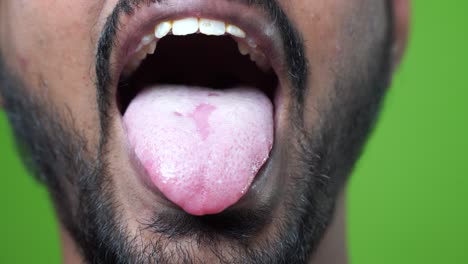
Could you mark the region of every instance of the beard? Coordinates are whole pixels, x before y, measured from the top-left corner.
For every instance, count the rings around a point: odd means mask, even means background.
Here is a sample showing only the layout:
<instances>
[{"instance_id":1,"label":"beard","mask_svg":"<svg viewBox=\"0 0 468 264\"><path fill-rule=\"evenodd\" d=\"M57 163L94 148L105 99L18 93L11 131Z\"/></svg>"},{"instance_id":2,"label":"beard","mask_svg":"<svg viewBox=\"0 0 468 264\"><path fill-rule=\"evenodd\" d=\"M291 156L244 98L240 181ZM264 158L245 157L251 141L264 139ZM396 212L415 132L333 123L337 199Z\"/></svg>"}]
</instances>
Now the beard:
<instances>
[{"instance_id":1,"label":"beard","mask_svg":"<svg viewBox=\"0 0 468 264\"><path fill-rule=\"evenodd\" d=\"M237 226L220 235L224 230L211 229L212 218L193 217L185 214L175 215L157 215L144 227L161 238L144 240L142 233L131 232L125 222L113 183L114 175L109 168L111 154L106 151L112 132L109 127L106 88L108 56L111 52L105 49L112 40L104 34L98 48L97 68L98 86L98 102L101 119L100 127L101 139L99 146L91 146L80 127L74 122L73 115L64 108L51 102L49 98L34 93L25 85L20 76L16 76L0 57L0 93L5 103L5 110L16 136L17 144L25 163L40 182L46 185L52 197L61 221L76 241L85 260L91 263L191 263L205 262L203 257L197 256L199 252L209 253L215 263L305 263L313 253L332 218L336 200L347 179L377 116L390 76L390 49L392 37L392 22L388 22L385 37L377 41L367 53L364 70L353 73L336 81L326 105L318 107L321 122L312 130L307 130L304 125L303 93L307 78L306 64L300 39L290 25L283 26L283 39L298 40L286 48L290 69L300 73L294 81L293 103L289 110L291 114L289 137L292 143L288 151L285 164L292 163L285 170L288 174L286 189L281 198L285 209L281 216L275 216L277 232L261 243L255 243L244 237L250 237L261 229L272 216L265 212L250 212L242 215L242 219L235 215L223 215L217 220L237 222ZM178 238L189 235L192 242L189 246L179 244Z\"/></svg>"}]
</instances>

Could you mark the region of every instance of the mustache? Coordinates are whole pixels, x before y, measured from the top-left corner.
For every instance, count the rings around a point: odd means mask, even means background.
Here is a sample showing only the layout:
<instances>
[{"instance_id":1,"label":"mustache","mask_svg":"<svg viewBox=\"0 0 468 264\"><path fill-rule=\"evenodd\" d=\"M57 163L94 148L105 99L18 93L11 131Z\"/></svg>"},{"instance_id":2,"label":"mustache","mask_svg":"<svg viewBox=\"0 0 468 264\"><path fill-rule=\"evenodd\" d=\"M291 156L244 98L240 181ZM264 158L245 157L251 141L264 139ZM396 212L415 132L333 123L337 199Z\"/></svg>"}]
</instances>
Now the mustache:
<instances>
[{"instance_id":1,"label":"mustache","mask_svg":"<svg viewBox=\"0 0 468 264\"><path fill-rule=\"evenodd\" d=\"M109 123L108 112L110 107L111 81L119 76L112 76L111 69L111 55L116 42L118 32L121 18L124 15L130 16L134 14L137 9L143 6L156 3L161 4L170 2L172 0L120 0L112 12L107 18L99 39L97 46L95 70L96 75L97 103L100 116L101 135L106 139ZM252 8L258 8L265 12L278 28L283 45L288 76L291 86L291 94L296 101L296 109L302 109L303 101L303 95L306 88L308 72L308 63L305 55L303 39L298 31L292 24L284 11L280 6L276 0L225 0L227 1L242 4ZM100 145L105 146L105 139Z\"/></svg>"}]
</instances>

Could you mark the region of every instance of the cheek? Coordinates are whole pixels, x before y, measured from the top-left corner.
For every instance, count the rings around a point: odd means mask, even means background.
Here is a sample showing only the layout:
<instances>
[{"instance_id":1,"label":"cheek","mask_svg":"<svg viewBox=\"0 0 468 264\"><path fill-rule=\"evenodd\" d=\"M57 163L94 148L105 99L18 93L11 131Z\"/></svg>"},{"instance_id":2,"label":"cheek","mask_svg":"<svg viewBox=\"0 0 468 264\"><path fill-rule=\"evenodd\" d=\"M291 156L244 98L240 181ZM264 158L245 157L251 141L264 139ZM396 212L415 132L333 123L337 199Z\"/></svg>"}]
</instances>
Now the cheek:
<instances>
[{"instance_id":1,"label":"cheek","mask_svg":"<svg viewBox=\"0 0 468 264\"><path fill-rule=\"evenodd\" d=\"M382 23L378 20L384 17L385 1L365 0L297 0L288 7L288 13L302 35L310 68L308 87L305 94L305 110L303 114L304 124L307 129L312 129L318 125L321 118L320 114L327 111L336 96L345 96L354 91L336 91L337 80L349 80L355 70L363 65L363 61L370 49L370 44L375 36L373 28Z\"/></svg>"},{"instance_id":2,"label":"cheek","mask_svg":"<svg viewBox=\"0 0 468 264\"><path fill-rule=\"evenodd\" d=\"M357 0L295 0L287 9L288 15L301 33L303 38L306 50L306 55L310 63L324 63L337 56L340 46L339 38L342 33L344 21L348 19L352 13L353 6Z\"/></svg>"},{"instance_id":3,"label":"cheek","mask_svg":"<svg viewBox=\"0 0 468 264\"><path fill-rule=\"evenodd\" d=\"M18 74L26 85L32 92L45 97L55 106L64 113L66 107L70 110L71 116L80 128L89 129L90 137L95 137L94 132L97 122L97 113L95 105L94 70L94 53L98 27L97 22L99 9L96 3L102 1L54 1L50 0L34 1L16 0L2 3L1 16L2 29L1 34L1 40L2 53L9 67Z\"/></svg>"},{"instance_id":4,"label":"cheek","mask_svg":"<svg viewBox=\"0 0 468 264\"><path fill-rule=\"evenodd\" d=\"M305 107L303 115L304 124L308 129L312 129L318 122L320 118L319 114L321 109L329 103L330 94L336 77L335 64L339 57L342 51L342 45L343 25L345 20L349 17L352 12L351 6L357 1L351 0L296 0L286 7L287 13L302 36L304 41L306 55L310 68L308 79L308 86L305 95Z\"/></svg>"}]
</instances>

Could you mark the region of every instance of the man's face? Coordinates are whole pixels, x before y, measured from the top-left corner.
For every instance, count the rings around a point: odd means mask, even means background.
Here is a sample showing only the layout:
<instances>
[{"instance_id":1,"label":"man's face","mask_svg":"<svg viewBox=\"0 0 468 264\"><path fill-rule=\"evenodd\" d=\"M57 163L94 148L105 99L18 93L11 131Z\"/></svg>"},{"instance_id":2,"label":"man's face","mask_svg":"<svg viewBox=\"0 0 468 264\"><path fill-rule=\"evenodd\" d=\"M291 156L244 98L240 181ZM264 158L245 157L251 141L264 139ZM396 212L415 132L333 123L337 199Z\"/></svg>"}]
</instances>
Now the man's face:
<instances>
[{"instance_id":1,"label":"man's face","mask_svg":"<svg viewBox=\"0 0 468 264\"><path fill-rule=\"evenodd\" d=\"M42 1L4 0L0 2L0 94L26 161L50 190L61 220L76 241L86 259L91 262L171 262L285 263L305 262L312 255L331 219L335 201L353 167L376 114L390 77L390 54L393 38L391 1L361 0L173 0Z\"/></svg>"}]
</instances>

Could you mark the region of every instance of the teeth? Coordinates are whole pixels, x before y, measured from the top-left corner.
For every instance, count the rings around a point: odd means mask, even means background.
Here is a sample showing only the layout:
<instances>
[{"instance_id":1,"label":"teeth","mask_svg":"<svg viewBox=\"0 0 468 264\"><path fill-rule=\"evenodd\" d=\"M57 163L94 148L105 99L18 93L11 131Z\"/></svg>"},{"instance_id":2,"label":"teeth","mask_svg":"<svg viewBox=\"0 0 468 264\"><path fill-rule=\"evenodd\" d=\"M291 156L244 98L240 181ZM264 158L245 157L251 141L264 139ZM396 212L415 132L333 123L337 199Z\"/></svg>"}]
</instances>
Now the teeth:
<instances>
[{"instance_id":1,"label":"teeth","mask_svg":"<svg viewBox=\"0 0 468 264\"><path fill-rule=\"evenodd\" d=\"M147 35L142 38L141 43L144 47L145 46L149 44L153 41L155 37L151 34L149 35Z\"/></svg>"},{"instance_id":2,"label":"teeth","mask_svg":"<svg viewBox=\"0 0 468 264\"><path fill-rule=\"evenodd\" d=\"M260 58L259 57L257 53L252 52L251 54L250 52L250 57L251 61L255 62L256 61Z\"/></svg>"},{"instance_id":3,"label":"teeth","mask_svg":"<svg viewBox=\"0 0 468 264\"><path fill-rule=\"evenodd\" d=\"M172 27L172 26L171 22L166 21L159 24L155 27L155 37L159 39L163 38L165 36L171 31Z\"/></svg>"},{"instance_id":4,"label":"teeth","mask_svg":"<svg viewBox=\"0 0 468 264\"><path fill-rule=\"evenodd\" d=\"M257 48L257 44L256 43L253 39L249 38L247 40L247 44L252 48Z\"/></svg>"},{"instance_id":5,"label":"teeth","mask_svg":"<svg viewBox=\"0 0 468 264\"><path fill-rule=\"evenodd\" d=\"M246 37L246 33L243 30L236 26L228 24L226 28L226 32L232 35L240 38L244 38Z\"/></svg>"},{"instance_id":6,"label":"teeth","mask_svg":"<svg viewBox=\"0 0 468 264\"><path fill-rule=\"evenodd\" d=\"M207 35L213 35L217 36L224 35L226 31L226 27L224 22L220 21L213 20L207 19L200 19L199 24L200 33Z\"/></svg>"},{"instance_id":7,"label":"teeth","mask_svg":"<svg viewBox=\"0 0 468 264\"><path fill-rule=\"evenodd\" d=\"M154 54L156 49L157 43L158 42L154 41L152 43L148 45L147 53L150 54Z\"/></svg>"},{"instance_id":8,"label":"teeth","mask_svg":"<svg viewBox=\"0 0 468 264\"><path fill-rule=\"evenodd\" d=\"M257 51L253 51L251 52L250 53L250 59L257 64L257 65L262 71L267 72L270 68L270 64L269 66L266 56L261 52Z\"/></svg>"},{"instance_id":9,"label":"teeth","mask_svg":"<svg viewBox=\"0 0 468 264\"><path fill-rule=\"evenodd\" d=\"M187 18L179 20L174 21L172 27L172 32L174 35L181 36L186 35L193 34L197 32L199 27L198 19L193 17L191 18Z\"/></svg>"},{"instance_id":10,"label":"teeth","mask_svg":"<svg viewBox=\"0 0 468 264\"><path fill-rule=\"evenodd\" d=\"M257 64L260 69L266 72L271 68L265 55L257 49L257 44L254 39L247 37L246 32L240 28L231 24L227 24L223 21L203 18L191 17L173 21L164 21L155 26L152 34L147 35L142 38L132 57L124 70L124 74L128 75L135 71L146 57L149 54L154 54L156 50L158 40L164 37L172 32L173 35L182 36L197 33L208 35L220 36L227 33L237 38L239 52L243 55L250 55L250 59ZM240 39L246 39L241 41Z\"/></svg>"},{"instance_id":11,"label":"teeth","mask_svg":"<svg viewBox=\"0 0 468 264\"><path fill-rule=\"evenodd\" d=\"M243 55L245 55L249 54L249 49L247 45L243 42L238 42L238 46L239 52Z\"/></svg>"}]
</instances>

